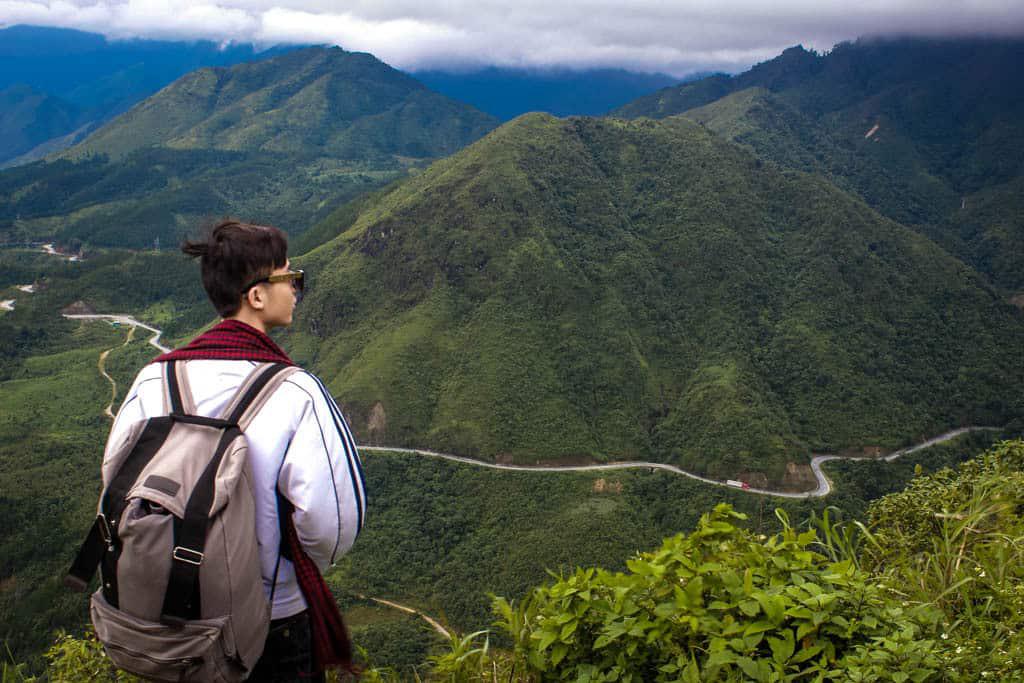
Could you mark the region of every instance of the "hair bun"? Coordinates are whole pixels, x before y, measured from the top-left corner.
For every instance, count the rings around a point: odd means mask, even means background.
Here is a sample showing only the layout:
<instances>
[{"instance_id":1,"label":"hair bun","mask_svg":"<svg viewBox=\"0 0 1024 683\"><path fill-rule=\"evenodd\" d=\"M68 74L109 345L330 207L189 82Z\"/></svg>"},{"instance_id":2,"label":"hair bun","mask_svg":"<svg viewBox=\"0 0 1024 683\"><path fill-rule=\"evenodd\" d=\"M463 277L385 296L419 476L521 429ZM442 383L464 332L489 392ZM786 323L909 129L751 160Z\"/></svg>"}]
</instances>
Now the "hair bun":
<instances>
[{"instance_id":1,"label":"hair bun","mask_svg":"<svg viewBox=\"0 0 1024 683\"><path fill-rule=\"evenodd\" d=\"M204 241L200 242L187 241L182 244L181 248L182 252L191 257L201 257L206 255L209 251L209 247L208 243Z\"/></svg>"}]
</instances>

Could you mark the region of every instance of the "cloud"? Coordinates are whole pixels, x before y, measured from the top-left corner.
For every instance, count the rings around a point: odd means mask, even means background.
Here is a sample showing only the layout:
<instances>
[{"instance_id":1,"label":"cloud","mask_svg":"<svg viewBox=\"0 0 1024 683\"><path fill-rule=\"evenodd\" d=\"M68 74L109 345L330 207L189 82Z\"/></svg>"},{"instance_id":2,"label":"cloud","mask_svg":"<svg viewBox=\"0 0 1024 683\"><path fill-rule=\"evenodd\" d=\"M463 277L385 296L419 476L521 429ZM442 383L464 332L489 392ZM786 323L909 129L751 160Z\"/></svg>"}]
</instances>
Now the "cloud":
<instances>
[{"instance_id":1,"label":"cloud","mask_svg":"<svg viewBox=\"0 0 1024 683\"><path fill-rule=\"evenodd\" d=\"M661 71L680 76L696 71L717 70L736 71L779 53L784 48L798 43L824 51L838 42L866 35L1024 35L1024 3L1014 0L864 0L854 3L838 0L793 0L765 1L657 0L577 0L568 4L541 0L452 0L436 3L407 0L350 0L341 11L337 0L0 0L0 23L59 26L99 32L113 38L137 37L271 43L329 43L372 54L397 67L407 69L474 67L488 65L530 67L619 67L642 71Z\"/></svg>"}]
</instances>

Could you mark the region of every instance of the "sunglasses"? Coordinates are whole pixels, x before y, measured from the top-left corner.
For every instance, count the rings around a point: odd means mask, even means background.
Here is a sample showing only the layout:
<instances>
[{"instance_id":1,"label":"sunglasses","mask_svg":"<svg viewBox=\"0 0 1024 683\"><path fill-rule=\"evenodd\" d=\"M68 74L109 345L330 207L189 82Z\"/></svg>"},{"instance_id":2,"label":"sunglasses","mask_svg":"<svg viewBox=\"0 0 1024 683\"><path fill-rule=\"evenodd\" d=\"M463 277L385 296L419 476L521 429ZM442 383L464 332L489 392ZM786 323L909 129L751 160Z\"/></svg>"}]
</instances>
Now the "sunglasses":
<instances>
[{"instance_id":1,"label":"sunglasses","mask_svg":"<svg viewBox=\"0 0 1024 683\"><path fill-rule=\"evenodd\" d=\"M243 288L243 294L247 292L253 287L262 283L273 283L290 281L295 292L298 300L301 300L304 290L304 270L296 270L281 274L272 275L253 281Z\"/></svg>"}]
</instances>

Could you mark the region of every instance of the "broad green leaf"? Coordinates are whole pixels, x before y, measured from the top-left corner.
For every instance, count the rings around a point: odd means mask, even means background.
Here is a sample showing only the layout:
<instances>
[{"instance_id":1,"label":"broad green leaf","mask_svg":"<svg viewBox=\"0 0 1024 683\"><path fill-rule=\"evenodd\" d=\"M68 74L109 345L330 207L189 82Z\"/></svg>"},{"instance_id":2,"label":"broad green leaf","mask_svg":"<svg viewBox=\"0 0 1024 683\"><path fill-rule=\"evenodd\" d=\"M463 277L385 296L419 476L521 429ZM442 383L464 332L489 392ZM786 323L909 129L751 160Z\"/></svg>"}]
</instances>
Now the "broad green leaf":
<instances>
[{"instance_id":1,"label":"broad green leaf","mask_svg":"<svg viewBox=\"0 0 1024 683\"><path fill-rule=\"evenodd\" d=\"M793 618L809 620L813 618L814 614L811 610L803 606L795 606L785 610L785 615Z\"/></svg>"},{"instance_id":2,"label":"broad green leaf","mask_svg":"<svg viewBox=\"0 0 1024 683\"><path fill-rule=\"evenodd\" d=\"M763 620L759 620L746 626L744 630L744 634L747 635L769 631L775 628L774 624Z\"/></svg>"},{"instance_id":3,"label":"broad green leaf","mask_svg":"<svg viewBox=\"0 0 1024 683\"><path fill-rule=\"evenodd\" d=\"M546 631L541 631L539 635L535 634L538 639L538 644L537 648L539 652L543 652L545 650L558 638L558 634L555 632L544 630Z\"/></svg>"},{"instance_id":4,"label":"broad green leaf","mask_svg":"<svg viewBox=\"0 0 1024 683\"><path fill-rule=\"evenodd\" d=\"M748 599L740 602L738 606L741 612L747 616L755 616L760 610L760 605L756 600Z\"/></svg>"},{"instance_id":5,"label":"broad green leaf","mask_svg":"<svg viewBox=\"0 0 1024 683\"><path fill-rule=\"evenodd\" d=\"M768 638L768 642L773 654L773 659L780 664L784 664L792 657L795 647L795 639L792 631L787 629L782 632L782 638Z\"/></svg>"},{"instance_id":6,"label":"broad green leaf","mask_svg":"<svg viewBox=\"0 0 1024 683\"><path fill-rule=\"evenodd\" d=\"M799 640L801 640L806 636L817 631L817 626L810 622L805 622L800 624L797 629L796 638Z\"/></svg>"},{"instance_id":7,"label":"broad green leaf","mask_svg":"<svg viewBox=\"0 0 1024 683\"><path fill-rule=\"evenodd\" d=\"M567 623L562 627L559 639L567 643L569 639L575 632L579 623L578 621L574 620Z\"/></svg>"},{"instance_id":8,"label":"broad green leaf","mask_svg":"<svg viewBox=\"0 0 1024 683\"><path fill-rule=\"evenodd\" d=\"M756 661L748 657L741 657L736 660L736 663L743 672L750 678L757 682L767 681L770 674L770 671L765 663Z\"/></svg>"},{"instance_id":9,"label":"broad green leaf","mask_svg":"<svg viewBox=\"0 0 1024 683\"><path fill-rule=\"evenodd\" d=\"M758 601L766 615L774 624L780 623L784 617L785 605L785 601L781 596L775 595L769 595L758 591L753 597Z\"/></svg>"}]
</instances>

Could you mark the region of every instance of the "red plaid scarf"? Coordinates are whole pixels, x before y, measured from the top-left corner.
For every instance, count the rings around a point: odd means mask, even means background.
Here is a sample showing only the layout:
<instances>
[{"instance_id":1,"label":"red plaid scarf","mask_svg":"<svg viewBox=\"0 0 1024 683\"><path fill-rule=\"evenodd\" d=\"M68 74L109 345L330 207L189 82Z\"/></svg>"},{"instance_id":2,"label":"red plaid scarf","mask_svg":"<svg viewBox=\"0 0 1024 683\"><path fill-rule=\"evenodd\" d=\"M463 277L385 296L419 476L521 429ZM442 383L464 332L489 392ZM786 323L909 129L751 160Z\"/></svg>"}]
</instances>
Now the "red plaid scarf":
<instances>
[{"instance_id":1,"label":"red plaid scarf","mask_svg":"<svg viewBox=\"0 0 1024 683\"><path fill-rule=\"evenodd\" d=\"M286 353L269 336L244 322L232 319L226 319L207 331L199 335L184 347L164 354L156 358L153 362L162 362L174 360L205 359L228 360L243 360L261 362L276 362L294 365Z\"/></svg>"},{"instance_id":2,"label":"red plaid scarf","mask_svg":"<svg viewBox=\"0 0 1024 683\"><path fill-rule=\"evenodd\" d=\"M317 566L302 548L292 518L293 507L284 497L279 495L279 513L282 537L281 554L293 563L299 587L307 602L310 619L315 663L319 672L333 667L354 675L359 675L359 669L352 663L352 649L347 630L337 604ZM228 319L201 334L184 347L159 356L153 362L196 359L241 360L294 364L285 352L266 334L241 321Z\"/></svg>"},{"instance_id":3,"label":"red plaid scarf","mask_svg":"<svg viewBox=\"0 0 1024 683\"><path fill-rule=\"evenodd\" d=\"M347 630L333 595L315 563L302 548L292 517L294 507L284 496L278 493L278 511L282 537L281 555L292 562L299 587L308 605L311 626L313 651L316 668L320 671L335 668L354 676L359 676L362 670L353 663L351 644Z\"/></svg>"}]
</instances>

